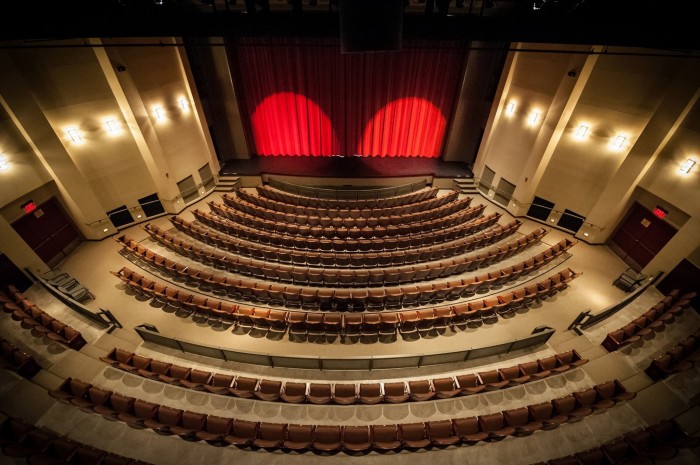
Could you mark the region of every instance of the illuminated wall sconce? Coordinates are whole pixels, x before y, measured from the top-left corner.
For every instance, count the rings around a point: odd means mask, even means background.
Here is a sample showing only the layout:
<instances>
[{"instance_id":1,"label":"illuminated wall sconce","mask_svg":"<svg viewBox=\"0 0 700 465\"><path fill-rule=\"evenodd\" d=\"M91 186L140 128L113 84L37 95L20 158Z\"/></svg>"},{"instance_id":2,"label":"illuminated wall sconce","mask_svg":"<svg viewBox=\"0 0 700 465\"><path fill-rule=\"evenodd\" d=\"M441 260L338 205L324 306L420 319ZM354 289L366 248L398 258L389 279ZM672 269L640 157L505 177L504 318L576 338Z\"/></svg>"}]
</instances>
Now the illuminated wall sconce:
<instances>
[{"instance_id":1,"label":"illuminated wall sconce","mask_svg":"<svg viewBox=\"0 0 700 465\"><path fill-rule=\"evenodd\" d=\"M610 143L610 147L617 150L622 149L625 143L627 138L625 136L619 135L612 139Z\"/></svg>"},{"instance_id":2,"label":"illuminated wall sconce","mask_svg":"<svg viewBox=\"0 0 700 465\"><path fill-rule=\"evenodd\" d=\"M162 107L155 107L154 106L153 111L157 120L160 121L164 121L165 119L165 113Z\"/></svg>"},{"instance_id":3,"label":"illuminated wall sconce","mask_svg":"<svg viewBox=\"0 0 700 465\"><path fill-rule=\"evenodd\" d=\"M696 163L696 161L691 159L688 159L681 165L680 170L681 173L688 174Z\"/></svg>"},{"instance_id":4,"label":"illuminated wall sconce","mask_svg":"<svg viewBox=\"0 0 700 465\"><path fill-rule=\"evenodd\" d=\"M506 112L508 115L512 115L514 114L516 109L516 104L513 102L509 102L506 108Z\"/></svg>"},{"instance_id":5,"label":"illuminated wall sconce","mask_svg":"<svg viewBox=\"0 0 700 465\"><path fill-rule=\"evenodd\" d=\"M575 138L580 139L584 139L587 135L590 128L589 126L585 125L579 125L576 129L575 133L574 134Z\"/></svg>"},{"instance_id":6,"label":"illuminated wall sconce","mask_svg":"<svg viewBox=\"0 0 700 465\"><path fill-rule=\"evenodd\" d=\"M121 133L121 126L118 121L114 120L106 120L105 122L105 126L107 130L110 135L117 135Z\"/></svg>"},{"instance_id":7,"label":"illuminated wall sconce","mask_svg":"<svg viewBox=\"0 0 700 465\"><path fill-rule=\"evenodd\" d=\"M10 166L10 164L6 157L4 156L0 156L0 172L9 170Z\"/></svg>"},{"instance_id":8,"label":"illuminated wall sconce","mask_svg":"<svg viewBox=\"0 0 700 465\"><path fill-rule=\"evenodd\" d=\"M538 111L534 111L532 112L531 112L528 118L528 122L532 125L538 124L537 123L540 115Z\"/></svg>"},{"instance_id":9,"label":"illuminated wall sconce","mask_svg":"<svg viewBox=\"0 0 700 465\"><path fill-rule=\"evenodd\" d=\"M189 103L186 98L182 97L178 100L178 101L183 111L184 112L190 111L189 110Z\"/></svg>"},{"instance_id":10,"label":"illuminated wall sconce","mask_svg":"<svg viewBox=\"0 0 700 465\"><path fill-rule=\"evenodd\" d=\"M83 140L80 132L75 128L68 128L66 132L72 142L78 144L76 143L81 143Z\"/></svg>"}]
</instances>

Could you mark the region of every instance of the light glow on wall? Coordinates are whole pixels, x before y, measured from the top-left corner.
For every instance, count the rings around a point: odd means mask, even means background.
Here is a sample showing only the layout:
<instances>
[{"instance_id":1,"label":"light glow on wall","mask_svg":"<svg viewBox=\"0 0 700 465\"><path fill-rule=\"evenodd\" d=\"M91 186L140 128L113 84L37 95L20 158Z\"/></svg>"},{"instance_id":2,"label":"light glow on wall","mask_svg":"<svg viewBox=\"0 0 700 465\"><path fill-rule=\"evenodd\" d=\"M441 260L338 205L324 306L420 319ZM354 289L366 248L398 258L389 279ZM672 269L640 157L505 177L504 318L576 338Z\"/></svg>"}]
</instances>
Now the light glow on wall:
<instances>
[{"instance_id":1,"label":"light glow on wall","mask_svg":"<svg viewBox=\"0 0 700 465\"><path fill-rule=\"evenodd\" d=\"M153 108L153 111L155 116L158 121L164 121L166 117L165 112L162 107L158 106Z\"/></svg>"},{"instance_id":2,"label":"light glow on wall","mask_svg":"<svg viewBox=\"0 0 700 465\"><path fill-rule=\"evenodd\" d=\"M534 111L532 112L531 112L528 118L528 121L530 125L536 125L539 119L540 114L538 111Z\"/></svg>"},{"instance_id":3,"label":"light glow on wall","mask_svg":"<svg viewBox=\"0 0 700 465\"><path fill-rule=\"evenodd\" d=\"M680 172L684 174L688 175L696 163L696 161L692 159L688 159L682 164L680 168Z\"/></svg>"},{"instance_id":4,"label":"light glow on wall","mask_svg":"<svg viewBox=\"0 0 700 465\"><path fill-rule=\"evenodd\" d=\"M610 146L612 149L619 150L623 148L627 139L627 137L623 135L618 135L614 137L613 137L610 142Z\"/></svg>"},{"instance_id":5,"label":"light glow on wall","mask_svg":"<svg viewBox=\"0 0 700 465\"><path fill-rule=\"evenodd\" d=\"M121 134L122 131L120 123L117 120L111 119L104 121L105 126L107 130L110 135L115 136Z\"/></svg>"},{"instance_id":6,"label":"light glow on wall","mask_svg":"<svg viewBox=\"0 0 700 465\"><path fill-rule=\"evenodd\" d=\"M10 167L10 163L9 162L5 156L0 156L0 172L8 171Z\"/></svg>"},{"instance_id":7,"label":"light glow on wall","mask_svg":"<svg viewBox=\"0 0 700 465\"><path fill-rule=\"evenodd\" d=\"M590 126L586 124L580 124L576 129L574 135L575 138L581 140L585 139L587 137Z\"/></svg>"},{"instance_id":8,"label":"light glow on wall","mask_svg":"<svg viewBox=\"0 0 700 465\"><path fill-rule=\"evenodd\" d=\"M77 128L67 128L66 132L71 141L76 144L79 144L83 142L83 140L82 136L80 132Z\"/></svg>"}]
</instances>

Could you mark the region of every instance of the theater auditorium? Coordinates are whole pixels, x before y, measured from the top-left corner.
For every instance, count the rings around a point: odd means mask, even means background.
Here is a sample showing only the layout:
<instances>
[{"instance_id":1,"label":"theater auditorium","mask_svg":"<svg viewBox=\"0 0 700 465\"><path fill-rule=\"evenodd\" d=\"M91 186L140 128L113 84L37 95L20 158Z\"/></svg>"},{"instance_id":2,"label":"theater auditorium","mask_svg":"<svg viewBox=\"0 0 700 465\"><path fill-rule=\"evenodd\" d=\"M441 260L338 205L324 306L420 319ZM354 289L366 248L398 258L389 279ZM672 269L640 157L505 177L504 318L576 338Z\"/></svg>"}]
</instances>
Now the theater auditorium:
<instances>
[{"instance_id":1,"label":"theater auditorium","mask_svg":"<svg viewBox=\"0 0 700 465\"><path fill-rule=\"evenodd\" d=\"M3 17L8 28L0 38L0 463L97 465L244 464L492 464L531 465L696 464L700 462L700 300L700 57L690 15L648 2L435 0L95 0L14 5Z\"/></svg>"}]
</instances>

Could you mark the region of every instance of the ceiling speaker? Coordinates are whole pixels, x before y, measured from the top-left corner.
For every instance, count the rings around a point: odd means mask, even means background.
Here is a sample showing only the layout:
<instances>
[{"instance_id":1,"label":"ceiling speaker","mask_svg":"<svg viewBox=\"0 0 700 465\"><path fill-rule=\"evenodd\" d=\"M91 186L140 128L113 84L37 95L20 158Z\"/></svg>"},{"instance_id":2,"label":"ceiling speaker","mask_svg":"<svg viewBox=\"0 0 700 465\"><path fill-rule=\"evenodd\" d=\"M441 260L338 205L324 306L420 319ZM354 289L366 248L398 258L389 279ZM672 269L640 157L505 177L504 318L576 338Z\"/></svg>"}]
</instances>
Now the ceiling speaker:
<instances>
[{"instance_id":1,"label":"ceiling speaker","mask_svg":"<svg viewBox=\"0 0 700 465\"><path fill-rule=\"evenodd\" d=\"M402 28L404 5L404 0L339 0L340 33L342 53L401 50L402 42Z\"/></svg>"}]
</instances>

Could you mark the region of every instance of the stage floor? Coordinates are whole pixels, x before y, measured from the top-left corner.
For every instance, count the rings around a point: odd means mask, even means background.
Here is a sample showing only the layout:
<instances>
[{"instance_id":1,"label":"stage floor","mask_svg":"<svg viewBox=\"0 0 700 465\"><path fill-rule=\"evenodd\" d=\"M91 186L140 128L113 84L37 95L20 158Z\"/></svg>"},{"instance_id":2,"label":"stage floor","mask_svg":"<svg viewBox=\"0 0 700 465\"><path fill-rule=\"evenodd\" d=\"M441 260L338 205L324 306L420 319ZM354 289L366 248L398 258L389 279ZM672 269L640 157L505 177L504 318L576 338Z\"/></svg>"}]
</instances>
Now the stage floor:
<instances>
[{"instance_id":1,"label":"stage floor","mask_svg":"<svg viewBox=\"0 0 700 465\"><path fill-rule=\"evenodd\" d=\"M264 174L325 177L337 177L360 178L383 177L419 176L429 175L438 178L472 177L472 173L469 166L466 162L447 162L440 159L427 158L381 157L254 157L248 160L228 160L223 163L220 175L252 176Z\"/></svg>"}]
</instances>

